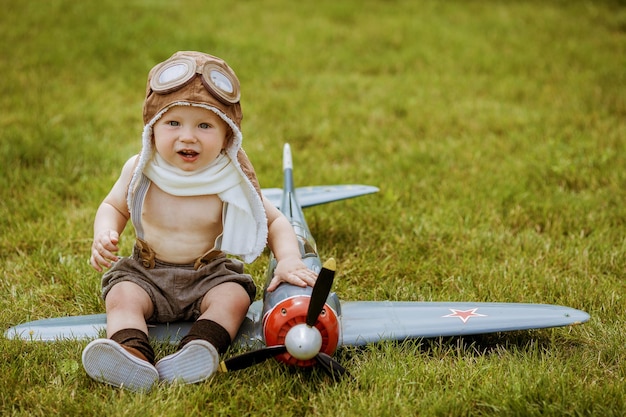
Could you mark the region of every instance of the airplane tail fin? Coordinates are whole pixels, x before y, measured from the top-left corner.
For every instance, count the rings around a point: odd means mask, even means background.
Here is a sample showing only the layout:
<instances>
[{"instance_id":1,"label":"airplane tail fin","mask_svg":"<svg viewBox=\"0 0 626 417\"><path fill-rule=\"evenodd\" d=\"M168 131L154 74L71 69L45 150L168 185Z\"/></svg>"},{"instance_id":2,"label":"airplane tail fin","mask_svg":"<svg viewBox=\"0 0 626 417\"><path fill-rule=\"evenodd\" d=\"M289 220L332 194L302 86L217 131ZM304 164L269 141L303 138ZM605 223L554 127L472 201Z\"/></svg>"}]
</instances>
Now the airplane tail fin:
<instances>
[{"instance_id":1,"label":"airplane tail fin","mask_svg":"<svg viewBox=\"0 0 626 417\"><path fill-rule=\"evenodd\" d=\"M284 183L284 189L289 189L292 191L296 191L293 182L293 166L292 155L290 146L287 142L283 148L283 161Z\"/></svg>"},{"instance_id":2,"label":"airplane tail fin","mask_svg":"<svg viewBox=\"0 0 626 417\"><path fill-rule=\"evenodd\" d=\"M293 176L293 164L290 144L285 144L283 148L283 184L282 197L280 207L280 209L290 221L296 218L303 218L300 207L296 198L295 186Z\"/></svg>"},{"instance_id":3,"label":"airplane tail fin","mask_svg":"<svg viewBox=\"0 0 626 417\"><path fill-rule=\"evenodd\" d=\"M296 188L293 176L293 165L291 148L289 144L285 144L283 150L283 188L265 188L262 190L264 197L283 212L289 219L296 218L302 218L301 209L314 206L357 197L378 192L378 188L373 186L354 184L313 186L301 187Z\"/></svg>"}]
</instances>

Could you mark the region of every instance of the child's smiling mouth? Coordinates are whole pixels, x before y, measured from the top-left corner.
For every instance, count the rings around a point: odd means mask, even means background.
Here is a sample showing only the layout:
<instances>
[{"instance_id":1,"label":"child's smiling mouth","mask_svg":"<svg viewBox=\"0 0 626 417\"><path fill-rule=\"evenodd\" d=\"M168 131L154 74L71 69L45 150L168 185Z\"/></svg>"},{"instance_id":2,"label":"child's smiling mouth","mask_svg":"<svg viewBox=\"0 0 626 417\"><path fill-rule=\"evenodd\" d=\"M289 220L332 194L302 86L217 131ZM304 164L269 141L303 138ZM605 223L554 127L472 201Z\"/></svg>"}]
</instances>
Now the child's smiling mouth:
<instances>
[{"instance_id":1,"label":"child's smiling mouth","mask_svg":"<svg viewBox=\"0 0 626 417\"><path fill-rule=\"evenodd\" d=\"M190 161L196 159L199 154L199 152L192 150L186 149L184 149L177 152L184 160Z\"/></svg>"}]
</instances>

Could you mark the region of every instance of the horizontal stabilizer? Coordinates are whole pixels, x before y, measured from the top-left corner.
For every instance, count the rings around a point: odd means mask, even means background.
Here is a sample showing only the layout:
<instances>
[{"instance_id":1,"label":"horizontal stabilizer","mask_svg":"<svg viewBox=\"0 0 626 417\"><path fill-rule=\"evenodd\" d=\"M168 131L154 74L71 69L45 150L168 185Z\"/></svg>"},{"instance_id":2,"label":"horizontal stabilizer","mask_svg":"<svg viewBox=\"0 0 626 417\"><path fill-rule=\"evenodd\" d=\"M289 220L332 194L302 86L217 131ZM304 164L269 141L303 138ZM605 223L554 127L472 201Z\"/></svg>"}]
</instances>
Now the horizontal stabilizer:
<instances>
[{"instance_id":1,"label":"horizontal stabilizer","mask_svg":"<svg viewBox=\"0 0 626 417\"><path fill-rule=\"evenodd\" d=\"M352 185L341 185L319 186L300 187L296 189L296 198L301 207L304 208L357 197L378 192L379 188L372 186L354 184ZM262 190L264 197L280 210L281 200L283 194L283 190L278 188L266 188Z\"/></svg>"}]
</instances>

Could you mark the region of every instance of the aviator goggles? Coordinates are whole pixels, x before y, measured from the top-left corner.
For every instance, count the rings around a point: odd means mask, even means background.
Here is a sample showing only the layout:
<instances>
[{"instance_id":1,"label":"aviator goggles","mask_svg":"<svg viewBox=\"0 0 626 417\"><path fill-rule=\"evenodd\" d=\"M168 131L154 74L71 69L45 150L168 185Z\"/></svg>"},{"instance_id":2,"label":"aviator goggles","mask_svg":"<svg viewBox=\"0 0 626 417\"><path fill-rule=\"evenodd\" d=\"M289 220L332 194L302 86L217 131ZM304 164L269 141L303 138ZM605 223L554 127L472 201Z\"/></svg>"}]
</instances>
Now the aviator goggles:
<instances>
[{"instance_id":1,"label":"aviator goggles","mask_svg":"<svg viewBox=\"0 0 626 417\"><path fill-rule=\"evenodd\" d=\"M210 59L199 65L194 58L183 56L176 56L164 62L157 67L150 81L150 88L155 92L159 94L167 94L179 90L193 80L196 74L200 74L203 85L213 96L225 105L230 105L238 103L240 99L240 87L238 79L232 70L225 64L217 60Z\"/></svg>"}]
</instances>

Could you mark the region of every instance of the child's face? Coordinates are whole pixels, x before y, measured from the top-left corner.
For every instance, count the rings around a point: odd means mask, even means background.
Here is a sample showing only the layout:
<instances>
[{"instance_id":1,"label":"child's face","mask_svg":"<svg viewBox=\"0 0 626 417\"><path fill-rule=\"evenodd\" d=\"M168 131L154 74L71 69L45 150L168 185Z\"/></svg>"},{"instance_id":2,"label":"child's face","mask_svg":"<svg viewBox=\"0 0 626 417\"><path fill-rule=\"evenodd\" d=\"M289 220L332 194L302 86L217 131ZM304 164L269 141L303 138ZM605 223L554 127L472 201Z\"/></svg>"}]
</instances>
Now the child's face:
<instances>
[{"instance_id":1,"label":"child's face","mask_svg":"<svg viewBox=\"0 0 626 417\"><path fill-rule=\"evenodd\" d=\"M225 147L227 135L229 128L225 122L213 112L204 108L189 106L174 106L165 113L155 124L153 130L156 151L169 163L185 171L193 171L204 168L214 161Z\"/></svg>"}]
</instances>

